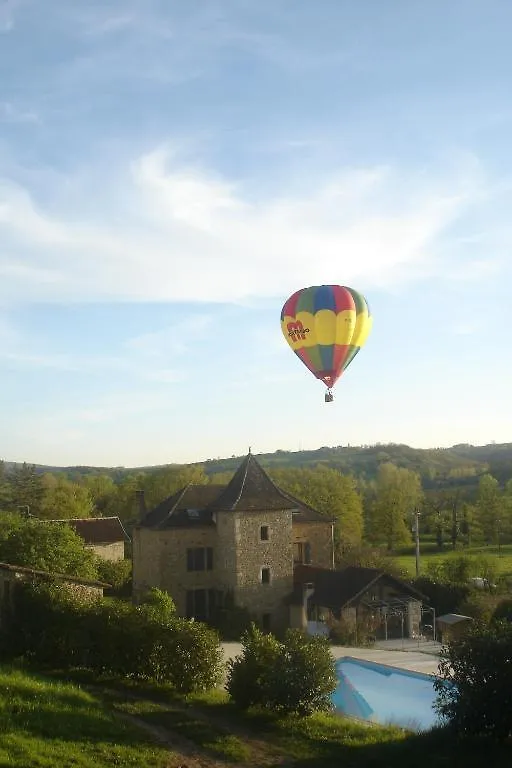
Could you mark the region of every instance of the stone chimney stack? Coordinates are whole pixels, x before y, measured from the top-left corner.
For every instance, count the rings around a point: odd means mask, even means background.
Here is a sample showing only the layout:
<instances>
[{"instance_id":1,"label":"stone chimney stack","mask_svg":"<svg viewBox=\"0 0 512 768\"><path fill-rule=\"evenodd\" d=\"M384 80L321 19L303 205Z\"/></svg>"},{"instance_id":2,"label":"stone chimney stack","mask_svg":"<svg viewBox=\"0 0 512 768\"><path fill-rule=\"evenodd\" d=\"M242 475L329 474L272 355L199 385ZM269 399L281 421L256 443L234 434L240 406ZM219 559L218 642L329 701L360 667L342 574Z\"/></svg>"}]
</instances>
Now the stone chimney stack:
<instances>
[{"instance_id":1,"label":"stone chimney stack","mask_svg":"<svg viewBox=\"0 0 512 768\"><path fill-rule=\"evenodd\" d=\"M147 513L146 505L145 500L145 491L142 489L135 492L137 501L137 516L139 522L143 520Z\"/></svg>"}]
</instances>

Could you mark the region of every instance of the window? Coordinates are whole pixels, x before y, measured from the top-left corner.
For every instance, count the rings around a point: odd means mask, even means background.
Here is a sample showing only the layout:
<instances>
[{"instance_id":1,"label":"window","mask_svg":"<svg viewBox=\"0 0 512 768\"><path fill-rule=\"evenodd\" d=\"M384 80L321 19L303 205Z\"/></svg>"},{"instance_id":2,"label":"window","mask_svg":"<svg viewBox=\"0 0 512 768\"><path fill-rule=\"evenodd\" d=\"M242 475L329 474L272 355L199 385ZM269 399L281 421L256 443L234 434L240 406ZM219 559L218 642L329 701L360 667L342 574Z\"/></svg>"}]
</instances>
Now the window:
<instances>
[{"instance_id":1,"label":"window","mask_svg":"<svg viewBox=\"0 0 512 768\"><path fill-rule=\"evenodd\" d=\"M209 547L207 548L191 548L187 549L187 571L209 571L213 570L213 549Z\"/></svg>"},{"instance_id":2,"label":"window","mask_svg":"<svg viewBox=\"0 0 512 768\"><path fill-rule=\"evenodd\" d=\"M264 613L262 616L262 627L263 631L268 632L270 631L271 627L271 614L269 613Z\"/></svg>"},{"instance_id":3,"label":"window","mask_svg":"<svg viewBox=\"0 0 512 768\"><path fill-rule=\"evenodd\" d=\"M263 567L261 570L261 583L264 584L270 584L271 578L270 568L268 567Z\"/></svg>"},{"instance_id":4,"label":"window","mask_svg":"<svg viewBox=\"0 0 512 768\"><path fill-rule=\"evenodd\" d=\"M296 542L294 545L294 562L297 564L311 564L312 560L311 551L311 546L309 542Z\"/></svg>"},{"instance_id":5,"label":"window","mask_svg":"<svg viewBox=\"0 0 512 768\"><path fill-rule=\"evenodd\" d=\"M269 539L269 527L266 525L262 525L260 528L260 540L263 541L268 541Z\"/></svg>"},{"instance_id":6,"label":"window","mask_svg":"<svg viewBox=\"0 0 512 768\"><path fill-rule=\"evenodd\" d=\"M218 594L215 590L198 589L196 590L188 590L186 593L186 615L188 619L193 618L199 621L204 621L211 617L219 601Z\"/></svg>"}]
</instances>

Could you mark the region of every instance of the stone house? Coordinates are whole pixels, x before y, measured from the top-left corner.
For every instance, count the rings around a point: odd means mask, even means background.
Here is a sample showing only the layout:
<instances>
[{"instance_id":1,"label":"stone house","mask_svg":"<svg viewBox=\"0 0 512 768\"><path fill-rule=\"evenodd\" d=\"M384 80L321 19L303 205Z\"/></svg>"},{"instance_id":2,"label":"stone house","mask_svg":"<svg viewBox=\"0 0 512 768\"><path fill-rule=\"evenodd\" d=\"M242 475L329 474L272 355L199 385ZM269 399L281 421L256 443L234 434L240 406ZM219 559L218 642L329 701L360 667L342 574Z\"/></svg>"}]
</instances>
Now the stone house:
<instances>
[{"instance_id":1,"label":"stone house","mask_svg":"<svg viewBox=\"0 0 512 768\"><path fill-rule=\"evenodd\" d=\"M40 522L51 523L55 522L69 524L84 541L86 547L105 560L114 562L125 559L125 543L131 541L119 517L112 516L110 517L75 518L60 520L49 520Z\"/></svg>"},{"instance_id":2,"label":"stone house","mask_svg":"<svg viewBox=\"0 0 512 768\"><path fill-rule=\"evenodd\" d=\"M415 588L399 579L378 569L350 566L338 571L303 564L296 566L294 573L294 590L289 599L292 626L308 629L312 633L326 634L332 621L342 621L354 628L360 620L372 624L376 638L384 640L403 637L415 638L420 636L424 596Z\"/></svg>"},{"instance_id":3,"label":"stone house","mask_svg":"<svg viewBox=\"0 0 512 768\"><path fill-rule=\"evenodd\" d=\"M170 592L180 615L205 621L229 598L238 606L247 608L265 629L277 630L290 626L290 607L287 600L294 589L294 566L305 563L329 569L334 567L334 548L333 521L277 487L250 452L227 485L189 485L165 500L147 514L133 530L133 597L136 602L150 587L157 587Z\"/></svg>"}]
</instances>

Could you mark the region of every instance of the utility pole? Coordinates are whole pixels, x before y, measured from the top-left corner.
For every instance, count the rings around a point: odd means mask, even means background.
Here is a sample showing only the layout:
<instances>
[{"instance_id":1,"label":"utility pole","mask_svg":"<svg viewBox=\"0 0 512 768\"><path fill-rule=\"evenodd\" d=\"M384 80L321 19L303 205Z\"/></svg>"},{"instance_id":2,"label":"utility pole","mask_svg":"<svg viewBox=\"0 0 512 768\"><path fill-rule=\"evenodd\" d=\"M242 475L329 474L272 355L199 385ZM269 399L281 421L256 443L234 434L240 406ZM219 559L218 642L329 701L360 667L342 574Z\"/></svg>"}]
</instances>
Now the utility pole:
<instances>
[{"instance_id":1,"label":"utility pole","mask_svg":"<svg viewBox=\"0 0 512 768\"><path fill-rule=\"evenodd\" d=\"M419 528L419 521L420 511L416 509L414 513L415 523L414 521L415 544L415 554L416 574L417 579L420 574L420 551Z\"/></svg>"}]
</instances>

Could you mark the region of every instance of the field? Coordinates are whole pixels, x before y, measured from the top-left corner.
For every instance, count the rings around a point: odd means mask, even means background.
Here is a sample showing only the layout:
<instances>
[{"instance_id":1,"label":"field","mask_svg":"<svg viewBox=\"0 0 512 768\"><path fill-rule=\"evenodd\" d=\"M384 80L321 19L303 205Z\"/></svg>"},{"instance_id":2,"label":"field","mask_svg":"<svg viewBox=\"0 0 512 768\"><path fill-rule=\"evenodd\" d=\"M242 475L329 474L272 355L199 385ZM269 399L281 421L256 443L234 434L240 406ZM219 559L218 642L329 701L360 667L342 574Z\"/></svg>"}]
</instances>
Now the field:
<instances>
[{"instance_id":1,"label":"field","mask_svg":"<svg viewBox=\"0 0 512 768\"><path fill-rule=\"evenodd\" d=\"M488 546L460 549L453 552L447 545L442 552L437 551L435 544L429 540L420 544L420 571L421 575L425 575L427 571L427 566L429 562L460 555L482 556L491 558L496 565L499 574L512 573L512 544L502 545L499 551L497 546ZM393 559L399 566L408 572L411 576L415 576L415 552L413 547L410 547L405 550L401 550L399 554L393 554Z\"/></svg>"}]
</instances>

